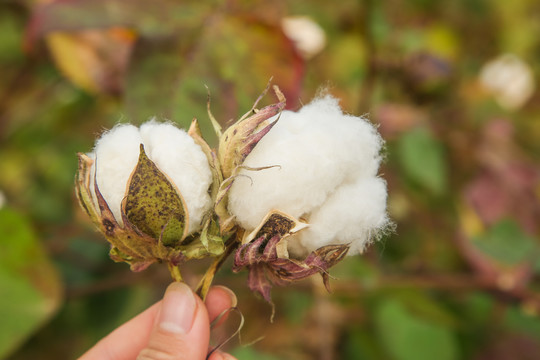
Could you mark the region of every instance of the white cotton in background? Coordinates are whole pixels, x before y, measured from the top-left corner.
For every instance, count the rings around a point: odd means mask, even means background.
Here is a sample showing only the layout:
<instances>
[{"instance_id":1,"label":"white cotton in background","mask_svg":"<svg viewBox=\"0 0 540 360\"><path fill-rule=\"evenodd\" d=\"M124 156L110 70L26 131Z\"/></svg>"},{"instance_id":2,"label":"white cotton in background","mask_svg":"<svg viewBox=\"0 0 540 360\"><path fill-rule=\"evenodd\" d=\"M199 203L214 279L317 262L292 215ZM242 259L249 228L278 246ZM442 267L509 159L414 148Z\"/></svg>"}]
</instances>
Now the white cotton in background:
<instances>
[{"instance_id":1,"label":"white cotton in background","mask_svg":"<svg viewBox=\"0 0 540 360\"><path fill-rule=\"evenodd\" d=\"M285 34L294 44L304 59L310 59L322 51L326 44L326 36L324 30L315 22L310 18L306 16L291 16L289 17L285 17L282 21L282 29Z\"/></svg>"},{"instance_id":2,"label":"white cotton in background","mask_svg":"<svg viewBox=\"0 0 540 360\"><path fill-rule=\"evenodd\" d=\"M229 211L234 215L241 226L249 230L256 228L270 210L279 210L297 218L303 217L311 226L313 218L319 219L324 216L341 217L341 209L364 209L363 205L351 204L350 196L356 200L367 191L371 191L375 188L384 190L384 196L375 197L380 203L366 205L386 215L386 190L385 183L376 177L381 158L380 153L383 141L373 125L363 118L343 114L336 99L329 96L316 99L298 112L284 111L276 124L247 157L244 164L252 168L274 166L273 168L256 171L243 169L234 181L229 194ZM311 231L320 232L314 239L317 248L342 239L363 238L363 244L358 244L358 253L367 241L365 234L373 234L373 221L369 218L352 218L348 216L347 220L356 221L359 225L345 224L346 220L336 225L334 230L337 234L330 234L330 229L319 220L320 226ZM364 179L360 188L351 193L346 193L347 186L358 183L359 179ZM313 248L308 243L310 239L306 237L301 239L305 248ZM362 186L367 186L373 182L378 184L366 190Z\"/></svg>"},{"instance_id":3,"label":"white cotton in background","mask_svg":"<svg viewBox=\"0 0 540 360\"><path fill-rule=\"evenodd\" d=\"M479 76L482 86L493 94L496 100L501 107L511 110L520 108L528 101L533 94L535 89L534 74L528 64L515 55L511 54L504 54L492 60L484 65Z\"/></svg>"},{"instance_id":4,"label":"white cotton in background","mask_svg":"<svg viewBox=\"0 0 540 360\"><path fill-rule=\"evenodd\" d=\"M211 203L208 189L212 181L212 175L205 155L202 150L186 132L168 123L159 123L154 120L142 125L140 129L132 125L119 125L104 134L97 142L93 153L88 155L96 160L97 182L99 189L118 222L122 224L121 213L121 203L127 191L128 181L138 162L140 151L140 143L144 145L145 153L168 178L175 184L185 200L189 215L189 233L194 232L200 228L200 223L205 212L209 210Z\"/></svg>"}]
</instances>

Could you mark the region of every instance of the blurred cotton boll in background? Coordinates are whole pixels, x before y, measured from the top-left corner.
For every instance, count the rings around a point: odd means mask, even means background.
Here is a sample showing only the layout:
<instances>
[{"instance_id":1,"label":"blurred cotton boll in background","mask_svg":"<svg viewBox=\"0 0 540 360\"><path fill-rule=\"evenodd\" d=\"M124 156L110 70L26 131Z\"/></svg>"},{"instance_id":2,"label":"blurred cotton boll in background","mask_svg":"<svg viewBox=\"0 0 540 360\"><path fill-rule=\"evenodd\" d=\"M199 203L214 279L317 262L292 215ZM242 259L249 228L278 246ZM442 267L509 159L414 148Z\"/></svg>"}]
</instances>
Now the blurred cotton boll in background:
<instances>
[{"instance_id":1,"label":"blurred cotton boll in background","mask_svg":"<svg viewBox=\"0 0 540 360\"><path fill-rule=\"evenodd\" d=\"M386 211L387 190L385 181L377 176L381 157L380 152L383 142L375 127L364 118L343 114L337 100L328 95L315 100L296 112L284 111L276 124L245 160L244 165L249 168L274 167L256 171L246 169L242 170L232 186L229 197L229 209L241 226L249 230L257 227L269 211L278 210L305 221L310 225L290 238L288 245L293 255L302 256L325 245L350 244L349 256L358 254L390 224Z\"/></svg>"},{"instance_id":2,"label":"blurred cotton boll in background","mask_svg":"<svg viewBox=\"0 0 540 360\"><path fill-rule=\"evenodd\" d=\"M287 37L292 40L295 46L302 57L307 60L310 59L322 51L326 44L326 36L324 30L315 22L310 18L306 16L292 16L282 19L282 28Z\"/></svg>"},{"instance_id":3,"label":"blurred cotton boll in background","mask_svg":"<svg viewBox=\"0 0 540 360\"><path fill-rule=\"evenodd\" d=\"M189 232L198 231L203 215L211 208L211 199L207 191L212 181L212 175L205 155L201 149L186 132L168 123L160 123L153 120L142 125L140 129L132 125L119 125L104 134L97 142L93 153L88 155L96 160L96 181L99 189L118 222L122 223L121 212L121 202L125 196L128 181L138 162L140 151L140 144L144 145L145 153L178 189L186 204L189 216Z\"/></svg>"},{"instance_id":4,"label":"blurred cotton boll in background","mask_svg":"<svg viewBox=\"0 0 540 360\"><path fill-rule=\"evenodd\" d=\"M532 70L525 62L515 55L511 54L504 54L485 64L481 70L479 77L483 87L494 95L497 102L501 107L511 110L518 109L524 105L531 97L535 89L534 79Z\"/></svg>"}]
</instances>

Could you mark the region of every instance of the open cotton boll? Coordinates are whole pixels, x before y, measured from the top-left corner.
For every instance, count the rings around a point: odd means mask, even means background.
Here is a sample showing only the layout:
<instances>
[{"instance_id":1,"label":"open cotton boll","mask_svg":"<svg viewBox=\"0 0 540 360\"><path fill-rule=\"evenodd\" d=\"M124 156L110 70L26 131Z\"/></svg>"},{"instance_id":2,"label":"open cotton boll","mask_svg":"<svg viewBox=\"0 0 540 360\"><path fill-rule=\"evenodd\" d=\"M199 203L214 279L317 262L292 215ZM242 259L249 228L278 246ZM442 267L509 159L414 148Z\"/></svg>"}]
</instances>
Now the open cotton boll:
<instances>
[{"instance_id":1,"label":"open cotton boll","mask_svg":"<svg viewBox=\"0 0 540 360\"><path fill-rule=\"evenodd\" d=\"M140 144L143 144L147 155L166 176L175 184L185 201L189 216L189 233L197 231L204 214L211 208L211 199L207 191L212 181L212 175L205 155L201 149L187 133L171 124L151 121L142 125L140 129L132 125L119 125L107 132L98 140L94 149L94 153L88 155L96 160L96 179L99 189L118 222L122 224L121 213L121 203L126 193L129 179L138 162L140 151Z\"/></svg>"},{"instance_id":2,"label":"open cotton boll","mask_svg":"<svg viewBox=\"0 0 540 360\"><path fill-rule=\"evenodd\" d=\"M310 215L318 210L340 187L355 181L360 178L375 178L381 159L380 152L383 142L373 125L363 118L343 114L336 99L326 96L315 100L297 112L284 111L277 123L246 158L244 165L252 168L274 166L273 168L255 171L243 169L235 180L229 193L229 211L234 215L241 226L249 230L257 227L267 213L272 210L276 209L298 218L303 217L310 220ZM382 205L385 209L387 204L383 198Z\"/></svg>"}]
</instances>

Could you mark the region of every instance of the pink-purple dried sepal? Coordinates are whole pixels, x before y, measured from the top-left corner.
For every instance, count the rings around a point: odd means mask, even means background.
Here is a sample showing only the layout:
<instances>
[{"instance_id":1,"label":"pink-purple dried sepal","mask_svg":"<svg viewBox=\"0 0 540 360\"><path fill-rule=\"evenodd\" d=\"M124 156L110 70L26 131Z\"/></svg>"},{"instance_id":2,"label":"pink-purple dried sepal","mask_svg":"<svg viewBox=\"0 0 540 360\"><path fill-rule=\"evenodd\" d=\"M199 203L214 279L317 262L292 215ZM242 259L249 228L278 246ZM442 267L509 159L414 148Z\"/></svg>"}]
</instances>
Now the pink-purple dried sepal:
<instances>
[{"instance_id":1,"label":"pink-purple dried sepal","mask_svg":"<svg viewBox=\"0 0 540 360\"><path fill-rule=\"evenodd\" d=\"M343 259L349 249L349 245L331 245L322 247L312 252L303 260L298 260L278 257L276 248L281 239L280 235L275 235L267 241L265 236L261 236L249 243L243 245L236 251L233 268L233 272L239 272L242 268L247 268L249 272L248 281L248 286L251 290L260 294L267 302L272 303L270 293L272 285L284 286L294 281L300 280L318 273L322 275L325 285L329 289L328 278L328 269Z\"/></svg>"}]
</instances>

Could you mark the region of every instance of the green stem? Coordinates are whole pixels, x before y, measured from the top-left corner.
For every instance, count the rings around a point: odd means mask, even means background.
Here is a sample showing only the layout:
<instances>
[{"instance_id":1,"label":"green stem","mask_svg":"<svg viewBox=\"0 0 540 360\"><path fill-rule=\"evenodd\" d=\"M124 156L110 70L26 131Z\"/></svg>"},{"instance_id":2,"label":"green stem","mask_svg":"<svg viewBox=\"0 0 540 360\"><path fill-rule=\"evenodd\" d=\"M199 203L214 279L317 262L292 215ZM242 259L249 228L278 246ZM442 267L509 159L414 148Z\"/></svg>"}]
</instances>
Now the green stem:
<instances>
[{"instance_id":1,"label":"green stem","mask_svg":"<svg viewBox=\"0 0 540 360\"><path fill-rule=\"evenodd\" d=\"M217 258L208 269L199 283L196 292L200 297L204 300L207 294L212 283L214 277L217 272L231 253L235 250L239 243L236 241L236 237L231 237L226 243L226 247L224 253Z\"/></svg>"},{"instance_id":2,"label":"green stem","mask_svg":"<svg viewBox=\"0 0 540 360\"><path fill-rule=\"evenodd\" d=\"M180 271L178 266L171 264L173 263L168 263L168 268L172 277L174 281L181 282L183 281Z\"/></svg>"}]
</instances>

